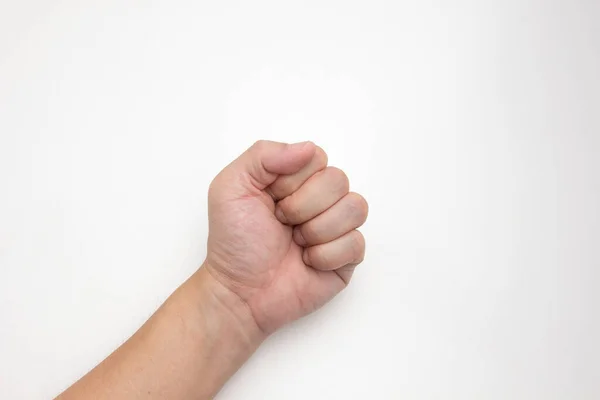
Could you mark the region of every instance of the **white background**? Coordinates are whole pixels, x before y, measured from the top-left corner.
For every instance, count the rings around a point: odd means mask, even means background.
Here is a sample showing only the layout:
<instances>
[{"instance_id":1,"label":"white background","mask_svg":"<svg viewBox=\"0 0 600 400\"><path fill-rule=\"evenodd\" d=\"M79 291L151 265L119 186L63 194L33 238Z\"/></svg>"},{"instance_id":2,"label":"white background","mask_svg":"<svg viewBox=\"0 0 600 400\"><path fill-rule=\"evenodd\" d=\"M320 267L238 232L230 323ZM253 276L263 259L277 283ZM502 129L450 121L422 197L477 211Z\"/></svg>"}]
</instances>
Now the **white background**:
<instances>
[{"instance_id":1,"label":"white background","mask_svg":"<svg viewBox=\"0 0 600 400\"><path fill-rule=\"evenodd\" d=\"M218 399L600 399L600 2L594 0L322 1L99 1L0 1L0 398L41 399L53 397L96 364L133 333L159 305L203 260L207 235L206 190L214 174L258 138L285 141L313 140L329 152L331 163L348 171L353 187L370 201L372 215L364 229L369 253L348 290L320 311L276 333L225 387Z\"/></svg>"}]
</instances>

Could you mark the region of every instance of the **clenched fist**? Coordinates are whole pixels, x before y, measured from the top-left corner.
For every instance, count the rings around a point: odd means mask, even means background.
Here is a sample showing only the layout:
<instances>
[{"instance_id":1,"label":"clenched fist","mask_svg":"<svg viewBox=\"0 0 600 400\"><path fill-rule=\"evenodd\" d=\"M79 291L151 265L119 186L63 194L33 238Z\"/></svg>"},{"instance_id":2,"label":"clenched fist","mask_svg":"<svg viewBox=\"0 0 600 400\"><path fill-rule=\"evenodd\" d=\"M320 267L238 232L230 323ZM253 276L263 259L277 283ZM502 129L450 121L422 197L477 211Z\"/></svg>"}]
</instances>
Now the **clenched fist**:
<instances>
[{"instance_id":1,"label":"clenched fist","mask_svg":"<svg viewBox=\"0 0 600 400\"><path fill-rule=\"evenodd\" d=\"M286 323L299 318L317 309L341 291L349 282L355 267L363 260L365 252L365 239L357 229L367 219L368 205L361 195L349 191L349 180L342 170L327 166L327 154L311 142L293 144L259 141L219 173L212 183L209 192L209 232L207 258L204 268L228 290L236 294L244 302L259 328L267 335Z\"/></svg>"}]
</instances>

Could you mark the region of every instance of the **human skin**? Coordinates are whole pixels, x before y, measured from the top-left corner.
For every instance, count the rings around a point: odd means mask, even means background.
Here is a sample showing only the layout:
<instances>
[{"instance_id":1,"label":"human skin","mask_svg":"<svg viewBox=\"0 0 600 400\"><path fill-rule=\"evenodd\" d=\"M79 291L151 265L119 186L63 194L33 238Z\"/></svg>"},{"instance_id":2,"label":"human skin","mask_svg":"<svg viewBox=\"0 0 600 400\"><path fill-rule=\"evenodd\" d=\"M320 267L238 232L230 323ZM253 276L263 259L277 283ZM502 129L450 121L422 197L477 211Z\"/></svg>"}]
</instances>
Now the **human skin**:
<instances>
[{"instance_id":1,"label":"human skin","mask_svg":"<svg viewBox=\"0 0 600 400\"><path fill-rule=\"evenodd\" d=\"M327 157L324 151L311 142L293 144L259 141L219 173L210 185L208 202L209 210L209 232L206 260L198 270L172 294L149 320L126 342L101 363L59 396L59 400L78 399L212 399L226 382L271 333L286 324L308 314L322 306L347 286L355 268L365 257L365 240L357 229L367 218L368 206L363 197L349 191L349 180L341 170L327 166Z\"/></svg>"}]
</instances>

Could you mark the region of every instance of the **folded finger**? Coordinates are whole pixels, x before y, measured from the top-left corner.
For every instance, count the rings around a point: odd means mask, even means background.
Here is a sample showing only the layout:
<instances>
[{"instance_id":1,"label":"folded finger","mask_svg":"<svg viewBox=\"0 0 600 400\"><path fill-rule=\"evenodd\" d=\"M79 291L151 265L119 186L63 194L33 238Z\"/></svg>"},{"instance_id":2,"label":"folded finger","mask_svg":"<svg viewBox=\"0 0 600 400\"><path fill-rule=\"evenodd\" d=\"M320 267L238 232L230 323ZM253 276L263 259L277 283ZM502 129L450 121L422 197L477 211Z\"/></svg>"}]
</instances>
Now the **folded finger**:
<instances>
[{"instance_id":1,"label":"folded finger","mask_svg":"<svg viewBox=\"0 0 600 400\"><path fill-rule=\"evenodd\" d=\"M296 225L308 221L329 208L349 192L349 182L345 173L338 168L328 167L323 170L313 175L296 191L277 203L275 214L280 222L291 225Z\"/></svg>"},{"instance_id":2,"label":"folded finger","mask_svg":"<svg viewBox=\"0 0 600 400\"><path fill-rule=\"evenodd\" d=\"M335 270L349 264L357 264L363 261L365 250L365 242L364 237L358 230L354 230L330 242L314 246L304 249L303 256L303 261L308 265L316 269L323 270Z\"/></svg>"},{"instance_id":3,"label":"folded finger","mask_svg":"<svg viewBox=\"0 0 600 400\"><path fill-rule=\"evenodd\" d=\"M280 175L266 190L276 202L290 195L300 188L308 179L316 173L324 169L327 165L328 159L327 155L323 149L317 146L315 152L310 162L299 171L290 175Z\"/></svg>"},{"instance_id":4,"label":"folded finger","mask_svg":"<svg viewBox=\"0 0 600 400\"><path fill-rule=\"evenodd\" d=\"M365 199L360 195L356 193L350 192L326 211L312 219L294 228L294 240L298 245L306 247L329 242L361 226L366 220L368 212L368 205Z\"/></svg>"}]
</instances>

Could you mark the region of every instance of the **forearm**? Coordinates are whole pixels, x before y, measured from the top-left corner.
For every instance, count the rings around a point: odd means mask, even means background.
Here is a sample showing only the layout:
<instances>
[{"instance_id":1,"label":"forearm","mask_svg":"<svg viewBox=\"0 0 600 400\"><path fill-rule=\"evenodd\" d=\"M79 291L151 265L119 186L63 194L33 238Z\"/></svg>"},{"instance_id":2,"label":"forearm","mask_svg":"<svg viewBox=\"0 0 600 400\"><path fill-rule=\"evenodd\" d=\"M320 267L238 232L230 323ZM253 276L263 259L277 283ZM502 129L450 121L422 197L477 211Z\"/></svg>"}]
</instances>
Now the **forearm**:
<instances>
[{"instance_id":1,"label":"forearm","mask_svg":"<svg viewBox=\"0 0 600 400\"><path fill-rule=\"evenodd\" d=\"M199 399L211 399L234 372L245 362L261 343L264 337L246 306L237 296L226 289L211 276L205 268L201 268L171 295L153 316L132 337L105 360L60 396L59 400L78 399Z\"/></svg>"}]
</instances>

